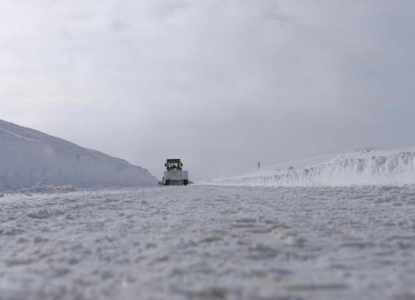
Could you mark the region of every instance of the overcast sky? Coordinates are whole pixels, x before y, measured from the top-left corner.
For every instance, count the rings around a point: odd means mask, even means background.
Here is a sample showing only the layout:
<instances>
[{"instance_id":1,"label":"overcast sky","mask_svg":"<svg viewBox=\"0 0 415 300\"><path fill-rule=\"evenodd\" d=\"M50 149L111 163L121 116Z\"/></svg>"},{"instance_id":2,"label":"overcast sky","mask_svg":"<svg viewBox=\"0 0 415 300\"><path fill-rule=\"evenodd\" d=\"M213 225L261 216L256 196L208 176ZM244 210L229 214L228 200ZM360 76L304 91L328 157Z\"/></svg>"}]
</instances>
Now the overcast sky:
<instances>
[{"instance_id":1,"label":"overcast sky","mask_svg":"<svg viewBox=\"0 0 415 300\"><path fill-rule=\"evenodd\" d=\"M0 0L0 119L27 126L124 159L147 168L161 179L165 158L172 156L182 157L194 180L240 174L254 170L259 159L265 166L283 161L351 150L362 146L393 147L415 145L415 0L94 0Z\"/></svg>"}]
</instances>

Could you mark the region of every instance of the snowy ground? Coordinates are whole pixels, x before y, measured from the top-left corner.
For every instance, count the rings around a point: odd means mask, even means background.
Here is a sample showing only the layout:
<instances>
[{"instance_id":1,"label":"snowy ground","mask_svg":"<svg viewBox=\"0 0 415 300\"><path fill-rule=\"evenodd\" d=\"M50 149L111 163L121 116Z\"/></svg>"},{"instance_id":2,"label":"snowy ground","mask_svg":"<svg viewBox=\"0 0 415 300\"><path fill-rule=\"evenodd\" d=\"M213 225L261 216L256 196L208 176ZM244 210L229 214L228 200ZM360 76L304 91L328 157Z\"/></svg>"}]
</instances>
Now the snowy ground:
<instances>
[{"instance_id":1,"label":"snowy ground","mask_svg":"<svg viewBox=\"0 0 415 300\"><path fill-rule=\"evenodd\" d=\"M415 293L415 188L360 187L356 188L268 188L191 186L184 188L180 187L92 191L45 195L7 195L0 199L0 300L31 299L35 300L60 299L244 299L248 300L329 299L377 299L414 300Z\"/></svg>"}]
</instances>

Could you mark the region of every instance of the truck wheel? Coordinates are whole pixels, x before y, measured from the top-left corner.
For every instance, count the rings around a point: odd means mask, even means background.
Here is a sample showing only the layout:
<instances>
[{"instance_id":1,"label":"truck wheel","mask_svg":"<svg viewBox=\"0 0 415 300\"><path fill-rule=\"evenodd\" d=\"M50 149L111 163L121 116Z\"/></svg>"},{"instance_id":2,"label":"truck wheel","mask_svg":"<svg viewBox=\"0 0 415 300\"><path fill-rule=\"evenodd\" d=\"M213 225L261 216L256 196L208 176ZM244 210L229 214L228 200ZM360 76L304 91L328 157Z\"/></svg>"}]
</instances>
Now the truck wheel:
<instances>
[{"instance_id":1,"label":"truck wheel","mask_svg":"<svg viewBox=\"0 0 415 300\"><path fill-rule=\"evenodd\" d=\"M184 180L183 183L184 186L187 186L188 184L188 180Z\"/></svg>"},{"instance_id":2,"label":"truck wheel","mask_svg":"<svg viewBox=\"0 0 415 300\"><path fill-rule=\"evenodd\" d=\"M166 180L165 182L165 186L171 185L170 184L170 180Z\"/></svg>"}]
</instances>

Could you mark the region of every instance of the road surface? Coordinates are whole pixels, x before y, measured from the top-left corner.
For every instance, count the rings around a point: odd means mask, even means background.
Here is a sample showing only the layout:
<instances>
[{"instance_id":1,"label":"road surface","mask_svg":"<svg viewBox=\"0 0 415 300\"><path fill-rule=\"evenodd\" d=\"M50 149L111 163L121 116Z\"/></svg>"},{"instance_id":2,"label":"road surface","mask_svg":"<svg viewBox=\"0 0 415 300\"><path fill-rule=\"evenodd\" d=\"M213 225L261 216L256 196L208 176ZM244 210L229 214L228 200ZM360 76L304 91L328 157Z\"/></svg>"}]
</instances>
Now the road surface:
<instances>
[{"instance_id":1,"label":"road surface","mask_svg":"<svg viewBox=\"0 0 415 300\"><path fill-rule=\"evenodd\" d=\"M82 191L61 194L7 195L0 199L0 300L97 299L157 300L218 299L272 300L317 299L373 299L414 300L415 294L415 188L374 188L246 188L189 186L133 189Z\"/></svg>"}]
</instances>

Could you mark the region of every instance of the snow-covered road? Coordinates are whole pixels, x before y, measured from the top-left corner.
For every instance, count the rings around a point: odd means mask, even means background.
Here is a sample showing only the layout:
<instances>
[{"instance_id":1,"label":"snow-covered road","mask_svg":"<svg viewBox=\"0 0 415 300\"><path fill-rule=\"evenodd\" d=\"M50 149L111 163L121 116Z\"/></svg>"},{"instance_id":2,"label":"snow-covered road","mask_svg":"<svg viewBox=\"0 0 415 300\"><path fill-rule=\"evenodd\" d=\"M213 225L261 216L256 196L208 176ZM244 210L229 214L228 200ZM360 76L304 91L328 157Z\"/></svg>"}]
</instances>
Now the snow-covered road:
<instances>
[{"instance_id":1,"label":"snow-covered road","mask_svg":"<svg viewBox=\"0 0 415 300\"><path fill-rule=\"evenodd\" d=\"M31 299L35 300L62 299L167 299L244 299L248 300L329 299L374 299L415 300L415 188L356 187L352 188L258 188L190 186L185 188L179 187L91 191L46 195L7 195L0 199L0 300Z\"/></svg>"}]
</instances>

